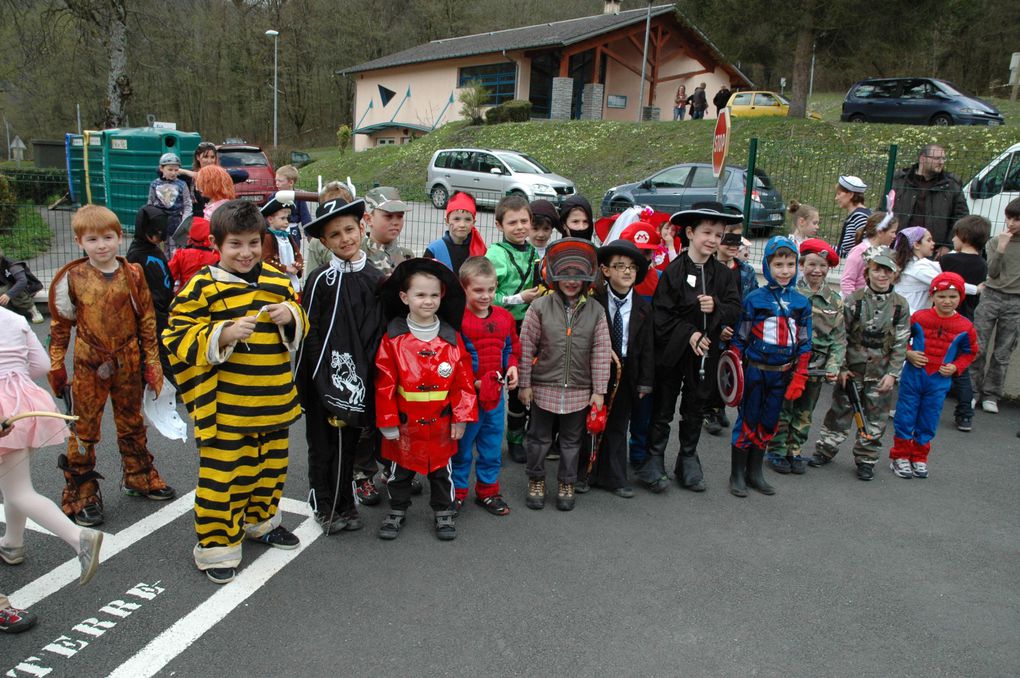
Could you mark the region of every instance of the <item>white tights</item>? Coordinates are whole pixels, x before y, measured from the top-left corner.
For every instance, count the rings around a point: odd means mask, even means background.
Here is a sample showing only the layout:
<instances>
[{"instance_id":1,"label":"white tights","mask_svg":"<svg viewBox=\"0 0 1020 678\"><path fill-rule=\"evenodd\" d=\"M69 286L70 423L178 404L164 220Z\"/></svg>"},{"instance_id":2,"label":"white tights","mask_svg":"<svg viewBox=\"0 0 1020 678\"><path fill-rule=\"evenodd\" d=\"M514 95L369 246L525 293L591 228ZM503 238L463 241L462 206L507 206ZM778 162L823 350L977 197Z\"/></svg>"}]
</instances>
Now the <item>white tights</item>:
<instances>
[{"instance_id":1,"label":"white tights","mask_svg":"<svg viewBox=\"0 0 1020 678\"><path fill-rule=\"evenodd\" d=\"M27 518L31 519L63 540L78 552L81 529L67 517L54 502L38 494L33 488L30 472L30 458L27 450L6 454L0 464L0 493L3 497L6 520L6 530L4 536L0 541L5 547L21 547L24 542L24 531Z\"/></svg>"}]
</instances>

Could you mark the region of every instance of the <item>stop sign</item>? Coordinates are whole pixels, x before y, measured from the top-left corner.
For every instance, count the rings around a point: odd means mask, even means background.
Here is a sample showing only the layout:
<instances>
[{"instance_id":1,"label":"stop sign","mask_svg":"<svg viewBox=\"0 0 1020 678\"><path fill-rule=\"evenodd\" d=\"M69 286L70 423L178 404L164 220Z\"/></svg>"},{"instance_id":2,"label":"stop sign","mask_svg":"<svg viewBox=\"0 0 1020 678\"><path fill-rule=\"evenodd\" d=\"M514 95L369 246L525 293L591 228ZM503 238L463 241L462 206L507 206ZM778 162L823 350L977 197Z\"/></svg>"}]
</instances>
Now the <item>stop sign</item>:
<instances>
[{"instance_id":1,"label":"stop sign","mask_svg":"<svg viewBox=\"0 0 1020 678\"><path fill-rule=\"evenodd\" d=\"M713 176L718 178L722 172L725 162L728 150L729 139L731 128L730 110L728 106L719 113L713 136L712 154Z\"/></svg>"}]
</instances>

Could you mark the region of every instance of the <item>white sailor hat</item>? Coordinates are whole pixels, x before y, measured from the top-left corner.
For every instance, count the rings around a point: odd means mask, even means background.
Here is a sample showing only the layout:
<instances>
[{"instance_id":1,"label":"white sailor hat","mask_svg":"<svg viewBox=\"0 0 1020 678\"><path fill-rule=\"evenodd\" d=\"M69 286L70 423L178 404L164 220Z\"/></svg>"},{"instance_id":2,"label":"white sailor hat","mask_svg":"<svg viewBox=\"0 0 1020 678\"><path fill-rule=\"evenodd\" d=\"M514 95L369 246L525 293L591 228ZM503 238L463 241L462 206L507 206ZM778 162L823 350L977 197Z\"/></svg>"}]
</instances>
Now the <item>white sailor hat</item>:
<instances>
[{"instance_id":1,"label":"white sailor hat","mask_svg":"<svg viewBox=\"0 0 1020 678\"><path fill-rule=\"evenodd\" d=\"M841 175L838 179L838 184L846 190L852 193L864 193L868 187L864 181L858 177L853 175Z\"/></svg>"}]
</instances>

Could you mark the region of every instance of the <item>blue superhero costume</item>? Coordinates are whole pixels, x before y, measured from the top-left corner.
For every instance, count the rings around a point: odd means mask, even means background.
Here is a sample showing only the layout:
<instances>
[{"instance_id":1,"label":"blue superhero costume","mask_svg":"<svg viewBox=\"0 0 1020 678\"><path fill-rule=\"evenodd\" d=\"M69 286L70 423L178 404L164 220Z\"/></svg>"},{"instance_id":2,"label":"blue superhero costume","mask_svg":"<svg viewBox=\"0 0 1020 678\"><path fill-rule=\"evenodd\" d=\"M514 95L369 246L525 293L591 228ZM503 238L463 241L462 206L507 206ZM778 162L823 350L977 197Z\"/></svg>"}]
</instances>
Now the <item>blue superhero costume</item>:
<instances>
[{"instance_id":1,"label":"blue superhero costume","mask_svg":"<svg viewBox=\"0 0 1020 678\"><path fill-rule=\"evenodd\" d=\"M796 274L784 288L772 278L768 260L781 249L787 249L797 258L797 246L786 236L774 236L766 243L763 261L763 271L767 284L751 292L743 299L741 320L731 342L731 349L741 354L744 373L744 391L732 437L733 471L731 475L731 492L744 497L744 467L747 482L767 495L775 492L763 481L762 462L768 442L775 434L781 409L785 399L800 396L790 391L802 390L807 377L807 369L811 354L811 302L795 288Z\"/></svg>"}]
</instances>

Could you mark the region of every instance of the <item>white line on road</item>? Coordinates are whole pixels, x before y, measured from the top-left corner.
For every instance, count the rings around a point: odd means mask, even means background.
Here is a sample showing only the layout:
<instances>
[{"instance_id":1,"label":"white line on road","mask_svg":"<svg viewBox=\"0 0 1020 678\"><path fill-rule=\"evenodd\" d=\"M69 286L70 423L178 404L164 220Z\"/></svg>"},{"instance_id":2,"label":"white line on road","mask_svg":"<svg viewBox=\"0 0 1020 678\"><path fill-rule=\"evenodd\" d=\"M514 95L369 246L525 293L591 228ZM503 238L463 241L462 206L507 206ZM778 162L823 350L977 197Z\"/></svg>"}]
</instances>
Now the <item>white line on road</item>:
<instances>
[{"instance_id":1,"label":"white line on road","mask_svg":"<svg viewBox=\"0 0 1020 678\"><path fill-rule=\"evenodd\" d=\"M153 676L223 619L228 614L268 582L268 580L294 559L323 533L314 518L306 518L293 533L300 539L299 548L291 550L270 549L241 572L234 581L219 588L213 595L150 642L140 651L109 674L109 678L139 678ZM285 499L281 503L281 507L302 503Z\"/></svg>"}]
</instances>

